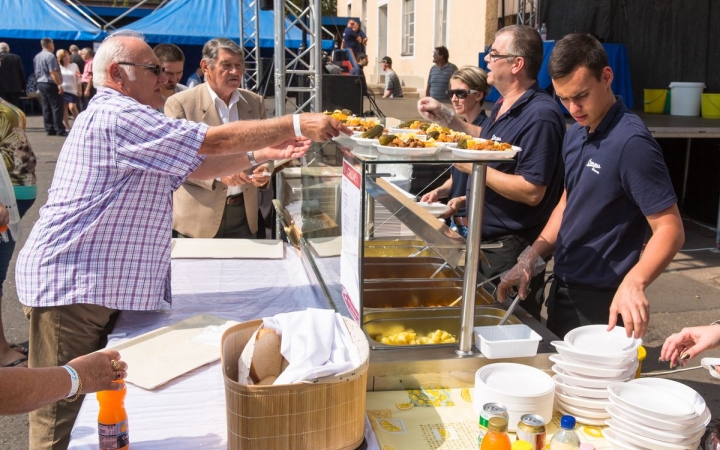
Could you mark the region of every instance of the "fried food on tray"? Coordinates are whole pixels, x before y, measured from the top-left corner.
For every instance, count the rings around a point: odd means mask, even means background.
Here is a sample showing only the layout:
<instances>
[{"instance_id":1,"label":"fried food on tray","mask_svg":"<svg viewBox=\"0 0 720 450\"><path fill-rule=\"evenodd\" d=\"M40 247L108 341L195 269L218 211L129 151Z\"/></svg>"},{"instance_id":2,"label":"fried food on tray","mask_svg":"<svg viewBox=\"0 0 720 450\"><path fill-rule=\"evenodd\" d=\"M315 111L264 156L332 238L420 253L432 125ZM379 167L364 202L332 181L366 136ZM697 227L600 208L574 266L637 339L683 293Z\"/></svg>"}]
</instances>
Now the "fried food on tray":
<instances>
[{"instance_id":1,"label":"fried food on tray","mask_svg":"<svg viewBox=\"0 0 720 450\"><path fill-rule=\"evenodd\" d=\"M396 127L402 129L426 130L432 125L432 123L424 121L413 120L409 120L401 123Z\"/></svg>"},{"instance_id":2,"label":"fried food on tray","mask_svg":"<svg viewBox=\"0 0 720 450\"><path fill-rule=\"evenodd\" d=\"M422 140L412 135L406 138L399 137L392 135L386 135L381 137L379 141L381 145L390 147L411 148L428 148L434 146L434 141L428 141Z\"/></svg>"},{"instance_id":3,"label":"fried food on tray","mask_svg":"<svg viewBox=\"0 0 720 450\"><path fill-rule=\"evenodd\" d=\"M457 338L446 331L438 329L423 336L418 336L414 330L409 329L407 330L387 335L379 335L374 339L377 341L387 345L419 345L438 344L455 343Z\"/></svg>"},{"instance_id":4,"label":"fried food on tray","mask_svg":"<svg viewBox=\"0 0 720 450\"><path fill-rule=\"evenodd\" d=\"M512 148L511 144L498 142L491 140L483 140L485 139L478 140L470 139L468 140L462 140L458 142L458 148L461 149L473 150L494 151L504 151L511 150Z\"/></svg>"}]
</instances>

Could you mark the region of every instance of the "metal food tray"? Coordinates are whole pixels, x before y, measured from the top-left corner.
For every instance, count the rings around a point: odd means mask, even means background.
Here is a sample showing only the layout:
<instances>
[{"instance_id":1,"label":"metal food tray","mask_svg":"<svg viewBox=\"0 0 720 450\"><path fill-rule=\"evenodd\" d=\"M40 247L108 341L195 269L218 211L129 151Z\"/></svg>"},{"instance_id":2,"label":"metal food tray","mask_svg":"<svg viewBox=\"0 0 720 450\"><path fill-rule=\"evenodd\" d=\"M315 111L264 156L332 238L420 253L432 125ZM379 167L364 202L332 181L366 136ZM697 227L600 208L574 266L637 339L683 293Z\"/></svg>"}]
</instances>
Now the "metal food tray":
<instances>
[{"instance_id":1,"label":"metal food tray","mask_svg":"<svg viewBox=\"0 0 720 450\"><path fill-rule=\"evenodd\" d=\"M363 264L363 275L365 280L388 279L433 279L462 278L464 271L460 268L454 269L445 263L442 258L422 257L405 258L401 257L392 258L378 257L369 257L364 259Z\"/></svg>"},{"instance_id":2,"label":"metal food tray","mask_svg":"<svg viewBox=\"0 0 720 450\"><path fill-rule=\"evenodd\" d=\"M446 278L444 279L418 279L396 280L391 279L365 280L363 284L363 310L374 309L401 308L429 308L448 307L463 294L463 280L456 278ZM494 296L494 285L488 283L483 286L478 287L476 291L476 306L483 305L491 305L496 303ZM453 306L459 308L462 303L458 302Z\"/></svg>"}]
</instances>

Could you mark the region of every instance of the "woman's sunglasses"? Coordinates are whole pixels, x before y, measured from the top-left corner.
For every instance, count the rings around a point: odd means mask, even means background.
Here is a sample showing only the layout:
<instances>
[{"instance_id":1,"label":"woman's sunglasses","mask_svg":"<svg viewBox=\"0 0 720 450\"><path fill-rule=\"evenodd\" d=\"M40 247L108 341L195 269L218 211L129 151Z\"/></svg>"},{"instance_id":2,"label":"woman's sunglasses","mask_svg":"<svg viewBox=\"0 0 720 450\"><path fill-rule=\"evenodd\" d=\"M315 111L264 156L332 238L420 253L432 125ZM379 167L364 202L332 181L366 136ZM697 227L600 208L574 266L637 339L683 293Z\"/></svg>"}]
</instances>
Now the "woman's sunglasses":
<instances>
[{"instance_id":1,"label":"woman's sunglasses","mask_svg":"<svg viewBox=\"0 0 720 450\"><path fill-rule=\"evenodd\" d=\"M459 99L465 99L470 94L478 93L480 91L476 90L456 89L454 90L450 90L446 91L448 98L452 99L453 96L455 96Z\"/></svg>"}]
</instances>

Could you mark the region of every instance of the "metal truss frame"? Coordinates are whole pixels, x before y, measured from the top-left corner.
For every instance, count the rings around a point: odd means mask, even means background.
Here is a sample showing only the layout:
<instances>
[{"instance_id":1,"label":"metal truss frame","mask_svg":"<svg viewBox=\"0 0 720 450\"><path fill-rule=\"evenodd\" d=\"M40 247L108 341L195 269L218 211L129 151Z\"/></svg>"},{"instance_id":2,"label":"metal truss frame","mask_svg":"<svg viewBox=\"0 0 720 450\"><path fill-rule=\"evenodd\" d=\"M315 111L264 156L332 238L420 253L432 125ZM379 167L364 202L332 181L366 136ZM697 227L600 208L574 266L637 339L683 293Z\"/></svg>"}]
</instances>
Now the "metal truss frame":
<instances>
[{"instance_id":1,"label":"metal truss frame","mask_svg":"<svg viewBox=\"0 0 720 450\"><path fill-rule=\"evenodd\" d=\"M242 82L244 88L255 92L259 92L261 79L263 72L262 61L260 52L259 15L259 0L239 0L240 45L244 50L244 76Z\"/></svg>"},{"instance_id":2,"label":"metal truss frame","mask_svg":"<svg viewBox=\"0 0 720 450\"><path fill-rule=\"evenodd\" d=\"M275 117L286 115L288 102L294 109L293 113L311 110L320 113L322 106L322 20L321 0L307 0L307 7L303 9L297 6L288 0L274 0L275 36L274 57ZM285 45L286 34L294 27L298 27L307 38L306 46L301 45L299 49L288 49ZM291 93L298 94L293 98L287 94ZM286 23L286 17L291 20Z\"/></svg>"},{"instance_id":3,"label":"metal truss frame","mask_svg":"<svg viewBox=\"0 0 720 450\"><path fill-rule=\"evenodd\" d=\"M523 25L528 25L539 30L539 25L538 8L540 0L518 0L517 23Z\"/></svg>"}]
</instances>

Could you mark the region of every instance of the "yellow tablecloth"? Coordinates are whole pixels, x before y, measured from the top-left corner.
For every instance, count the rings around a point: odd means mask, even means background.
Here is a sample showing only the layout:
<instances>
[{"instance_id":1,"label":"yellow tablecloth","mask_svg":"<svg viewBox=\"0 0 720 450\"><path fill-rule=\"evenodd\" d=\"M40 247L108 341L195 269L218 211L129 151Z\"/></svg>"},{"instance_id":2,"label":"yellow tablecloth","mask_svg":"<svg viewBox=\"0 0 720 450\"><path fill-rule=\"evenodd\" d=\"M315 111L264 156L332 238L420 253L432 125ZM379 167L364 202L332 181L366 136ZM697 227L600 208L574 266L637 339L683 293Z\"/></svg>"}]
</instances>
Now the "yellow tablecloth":
<instances>
[{"instance_id":1,"label":"yellow tablecloth","mask_svg":"<svg viewBox=\"0 0 720 450\"><path fill-rule=\"evenodd\" d=\"M478 448L478 418L473 411L472 388L452 389L439 387L397 391L367 392L367 412L381 450L465 450ZM601 427L579 425L577 429L582 442L590 442L599 450L613 448L602 438ZM548 444L553 433L559 429L560 413L555 412L553 419L546 427ZM514 433L510 433L511 440L515 439Z\"/></svg>"}]
</instances>

